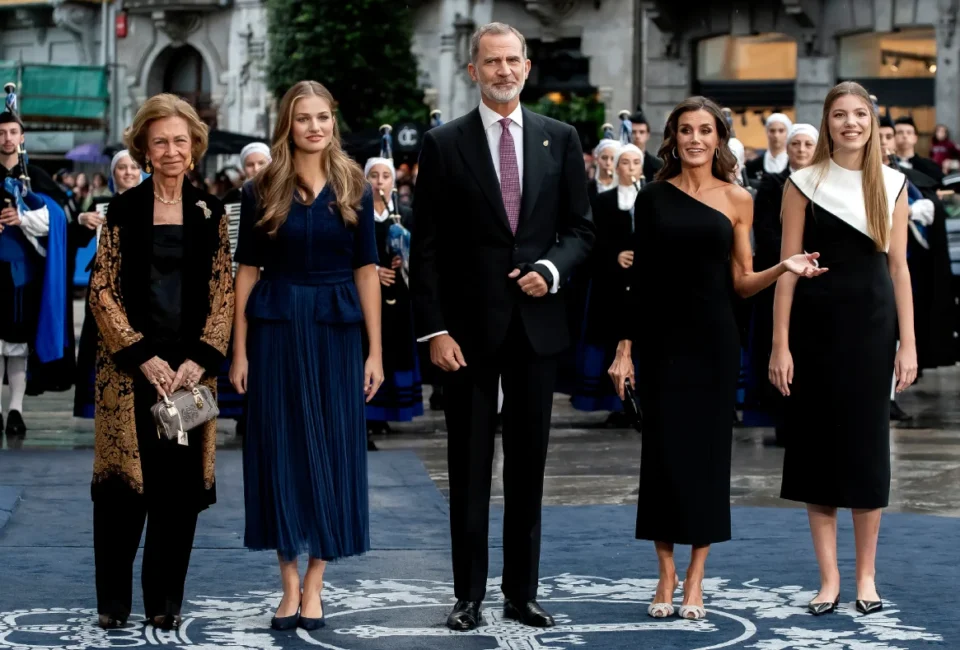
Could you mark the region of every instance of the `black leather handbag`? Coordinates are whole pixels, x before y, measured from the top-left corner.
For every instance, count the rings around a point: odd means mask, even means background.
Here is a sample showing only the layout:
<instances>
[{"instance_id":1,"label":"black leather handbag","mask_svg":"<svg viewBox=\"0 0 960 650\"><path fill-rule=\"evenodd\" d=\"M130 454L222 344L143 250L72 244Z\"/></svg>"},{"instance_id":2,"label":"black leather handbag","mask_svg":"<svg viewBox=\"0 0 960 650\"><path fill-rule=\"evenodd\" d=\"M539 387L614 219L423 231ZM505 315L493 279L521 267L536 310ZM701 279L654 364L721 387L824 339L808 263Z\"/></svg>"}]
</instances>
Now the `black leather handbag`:
<instances>
[{"instance_id":1,"label":"black leather handbag","mask_svg":"<svg viewBox=\"0 0 960 650\"><path fill-rule=\"evenodd\" d=\"M624 412L633 427L638 433L642 433L643 427L643 413L634 388L629 378L624 380L624 396L623 401Z\"/></svg>"}]
</instances>

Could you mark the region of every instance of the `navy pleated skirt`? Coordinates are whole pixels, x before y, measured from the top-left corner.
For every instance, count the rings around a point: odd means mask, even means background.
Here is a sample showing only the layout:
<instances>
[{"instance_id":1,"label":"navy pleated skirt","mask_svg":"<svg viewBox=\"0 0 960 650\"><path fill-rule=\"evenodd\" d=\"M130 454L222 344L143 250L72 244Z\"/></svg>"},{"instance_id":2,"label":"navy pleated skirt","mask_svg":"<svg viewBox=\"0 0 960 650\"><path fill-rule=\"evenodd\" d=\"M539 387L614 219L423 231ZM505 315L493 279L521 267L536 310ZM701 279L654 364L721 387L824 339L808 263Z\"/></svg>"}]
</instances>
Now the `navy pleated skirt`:
<instances>
[{"instance_id":1,"label":"navy pleated skirt","mask_svg":"<svg viewBox=\"0 0 960 650\"><path fill-rule=\"evenodd\" d=\"M249 363L244 468L246 516L245 546L259 550L276 549L286 561L306 552L311 557L329 561L369 551L368 491L363 383L362 323L329 324L316 319L316 302L328 295L323 287L291 285L289 290L289 319L273 320L250 319L247 348Z\"/></svg>"}]
</instances>

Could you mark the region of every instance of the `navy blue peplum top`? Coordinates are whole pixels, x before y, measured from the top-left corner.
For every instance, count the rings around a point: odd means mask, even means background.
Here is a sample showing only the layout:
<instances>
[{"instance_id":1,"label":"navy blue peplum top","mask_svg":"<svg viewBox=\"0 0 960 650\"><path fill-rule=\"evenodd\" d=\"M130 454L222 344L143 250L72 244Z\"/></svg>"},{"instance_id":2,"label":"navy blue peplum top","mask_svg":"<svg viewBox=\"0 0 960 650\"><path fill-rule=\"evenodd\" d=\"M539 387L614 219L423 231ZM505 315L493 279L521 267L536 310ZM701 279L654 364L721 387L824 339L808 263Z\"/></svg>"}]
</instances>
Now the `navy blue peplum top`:
<instances>
[{"instance_id":1,"label":"navy blue peplum top","mask_svg":"<svg viewBox=\"0 0 960 650\"><path fill-rule=\"evenodd\" d=\"M294 286L315 287L317 292L314 311L317 322L332 324L358 323L363 320L359 298L353 276L354 269L378 262L373 211L372 192L366 190L357 214L359 223L352 227L346 226L337 207L333 190L328 183L310 206L292 199L288 218L273 238L255 226L264 213L257 203L252 181L243 185L238 244L234 260L239 264L262 268L260 279L253 289L246 305L246 317L251 320L285 321L291 319Z\"/></svg>"}]
</instances>

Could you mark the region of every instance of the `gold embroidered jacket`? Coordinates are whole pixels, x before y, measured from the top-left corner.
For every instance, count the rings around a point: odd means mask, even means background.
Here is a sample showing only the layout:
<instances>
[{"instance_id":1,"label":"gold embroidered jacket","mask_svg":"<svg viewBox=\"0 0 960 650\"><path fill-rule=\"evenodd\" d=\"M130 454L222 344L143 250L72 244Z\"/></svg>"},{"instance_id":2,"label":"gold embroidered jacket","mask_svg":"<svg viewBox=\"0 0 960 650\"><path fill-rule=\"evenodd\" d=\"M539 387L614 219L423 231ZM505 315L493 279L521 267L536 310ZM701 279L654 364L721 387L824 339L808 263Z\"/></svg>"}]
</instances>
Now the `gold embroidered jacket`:
<instances>
[{"instance_id":1,"label":"gold embroidered jacket","mask_svg":"<svg viewBox=\"0 0 960 650\"><path fill-rule=\"evenodd\" d=\"M134 407L134 377L141 378L140 365L157 354L153 341L142 333L149 330L149 296L153 233L154 184L150 177L140 185L113 199L102 233L90 280L89 304L100 331L95 386L95 454L93 484L117 477L139 493L143 493L143 477L140 461ZM227 220L221 202L185 181L182 190L184 237L184 261L181 314L185 356L205 368L203 383L215 391L217 374L228 350L233 317L233 283ZM205 489L212 489L215 479L216 420L203 425L203 468Z\"/></svg>"}]
</instances>

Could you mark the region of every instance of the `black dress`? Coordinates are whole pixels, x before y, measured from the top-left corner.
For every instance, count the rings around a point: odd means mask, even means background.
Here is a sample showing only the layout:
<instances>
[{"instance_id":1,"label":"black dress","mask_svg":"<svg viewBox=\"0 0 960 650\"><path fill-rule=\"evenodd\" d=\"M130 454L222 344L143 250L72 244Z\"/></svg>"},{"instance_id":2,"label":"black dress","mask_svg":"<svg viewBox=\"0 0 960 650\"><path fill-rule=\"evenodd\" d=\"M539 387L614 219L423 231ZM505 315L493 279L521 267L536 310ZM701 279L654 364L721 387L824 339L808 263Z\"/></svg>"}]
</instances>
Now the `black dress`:
<instances>
[{"instance_id":1,"label":"black dress","mask_svg":"<svg viewBox=\"0 0 960 650\"><path fill-rule=\"evenodd\" d=\"M794 379L786 405L787 440L781 491L781 498L824 506L872 509L888 505L890 478L890 445L889 406L897 336L896 306L886 251L878 251L867 230L860 172L843 169L831 161L825 174L811 167L795 172L789 181L808 198L803 237L804 250L820 252L820 264L830 269L821 277L797 282L791 313L789 344L794 362ZM906 182L902 173L883 167L890 214Z\"/></svg>"},{"instance_id":2,"label":"black dress","mask_svg":"<svg viewBox=\"0 0 960 650\"><path fill-rule=\"evenodd\" d=\"M731 221L722 213L697 200L666 181L649 183L639 194L636 202L635 261L630 278L630 307L624 319L636 348L638 393L645 418L642 447L636 538L695 545L705 545L728 540L731 535L729 496L733 414L740 361L740 344L733 306L730 261L734 230Z\"/></svg>"}]
</instances>

